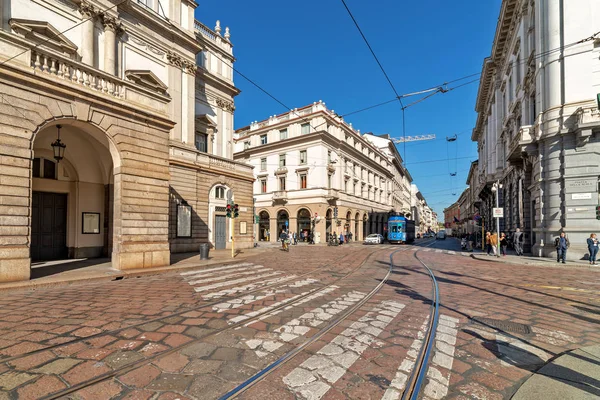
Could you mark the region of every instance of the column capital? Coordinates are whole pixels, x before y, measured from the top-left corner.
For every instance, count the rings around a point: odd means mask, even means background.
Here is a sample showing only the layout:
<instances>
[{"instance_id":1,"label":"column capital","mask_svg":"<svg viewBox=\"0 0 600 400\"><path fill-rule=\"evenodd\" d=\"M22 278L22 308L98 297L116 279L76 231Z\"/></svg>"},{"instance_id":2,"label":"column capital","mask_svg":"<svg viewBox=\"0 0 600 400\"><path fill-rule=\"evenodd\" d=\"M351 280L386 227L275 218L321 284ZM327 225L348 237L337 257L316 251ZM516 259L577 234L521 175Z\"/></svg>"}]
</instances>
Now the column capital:
<instances>
[{"instance_id":1,"label":"column capital","mask_svg":"<svg viewBox=\"0 0 600 400\"><path fill-rule=\"evenodd\" d=\"M97 11L95 7L93 5L86 1L81 1L79 4L78 10L82 16L83 18L87 19L95 17L97 15Z\"/></svg>"},{"instance_id":2,"label":"column capital","mask_svg":"<svg viewBox=\"0 0 600 400\"><path fill-rule=\"evenodd\" d=\"M111 31L115 33L118 33L122 31L122 28L121 21L118 17L107 14L103 14L102 16L101 14L101 20L105 31Z\"/></svg>"}]
</instances>

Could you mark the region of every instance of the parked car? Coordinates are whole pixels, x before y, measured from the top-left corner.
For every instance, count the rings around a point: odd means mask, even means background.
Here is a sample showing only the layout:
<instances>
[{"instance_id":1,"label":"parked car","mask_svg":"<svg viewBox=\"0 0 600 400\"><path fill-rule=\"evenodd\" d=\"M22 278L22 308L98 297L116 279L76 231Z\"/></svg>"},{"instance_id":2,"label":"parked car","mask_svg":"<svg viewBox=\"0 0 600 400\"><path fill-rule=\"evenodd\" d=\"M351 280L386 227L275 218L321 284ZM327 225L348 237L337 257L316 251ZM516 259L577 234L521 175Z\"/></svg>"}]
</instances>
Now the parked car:
<instances>
[{"instance_id":1,"label":"parked car","mask_svg":"<svg viewBox=\"0 0 600 400\"><path fill-rule=\"evenodd\" d=\"M446 238L446 232L444 231L439 231L437 234L436 239L443 240L447 239Z\"/></svg>"},{"instance_id":2,"label":"parked car","mask_svg":"<svg viewBox=\"0 0 600 400\"><path fill-rule=\"evenodd\" d=\"M382 235L378 234L369 234L365 239L364 244L382 244L384 239Z\"/></svg>"}]
</instances>

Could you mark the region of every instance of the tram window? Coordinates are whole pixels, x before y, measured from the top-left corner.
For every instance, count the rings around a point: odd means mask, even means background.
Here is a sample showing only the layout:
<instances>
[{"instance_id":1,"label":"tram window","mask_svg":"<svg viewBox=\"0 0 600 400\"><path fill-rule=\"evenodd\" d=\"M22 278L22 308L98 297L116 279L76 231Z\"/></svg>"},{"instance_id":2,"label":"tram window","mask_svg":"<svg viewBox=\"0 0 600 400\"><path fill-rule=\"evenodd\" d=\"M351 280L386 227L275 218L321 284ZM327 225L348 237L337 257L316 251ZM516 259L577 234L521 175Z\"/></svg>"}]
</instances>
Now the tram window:
<instances>
[{"instance_id":1,"label":"tram window","mask_svg":"<svg viewBox=\"0 0 600 400\"><path fill-rule=\"evenodd\" d=\"M397 227L398 229L398 227L394 225L393 227L392 225L392 233L397 233L398 231Z\"/></svg>"}]
</instances>

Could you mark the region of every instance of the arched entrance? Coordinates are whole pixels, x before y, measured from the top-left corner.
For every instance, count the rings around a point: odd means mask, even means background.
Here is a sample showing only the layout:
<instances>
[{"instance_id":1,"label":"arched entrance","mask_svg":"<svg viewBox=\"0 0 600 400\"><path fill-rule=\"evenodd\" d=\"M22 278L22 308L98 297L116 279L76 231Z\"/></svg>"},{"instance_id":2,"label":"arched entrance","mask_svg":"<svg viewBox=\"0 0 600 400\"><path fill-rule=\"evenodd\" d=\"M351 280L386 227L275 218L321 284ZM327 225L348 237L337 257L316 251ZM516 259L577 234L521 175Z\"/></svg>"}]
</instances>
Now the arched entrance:
<instances>
[{"instance_id":1,"label":"arched entrance","mask_svg":"<svg viewBox=\"0 0 600 400\"><path fill-rule=\"evenodd\" d=\"M352 229L351 224L351 211L348 211L346 215L346 219L344 228L344 232L345 236L347 236L349 232L350 233Z\"/></svg>"},{"instance_id":2,"label":"arched entrance","mask_svg":"<svg viewBox=\"0 0 600 400\"><path fill-rule=\"evenodd\" d=\"M359 228L360 214L357 212L355 215L354 230L353 235L354 233L354 240L359 241L357 240L361 240L359 236Z\"/></svg>"},{"instance_id":3,"label":"arched entrance","mask_svg":"<svg viewBox=\"0 0 600 400\"><path fill-rule=\"evenodd\" d=\"M113 251L113 241L114 223L118 217L114 215L115 187L114 169L121 163L115 146L103 132L89 124L63 119L60 124L54 123L43 128L37 134L33 142L31 220L31 233L30 256L33 263L69 258L73 259L105 257L110 257ZM62 143L66 145L63 159L56 161L51 145L59 135Z\"/></svg>"},{"instance_id":4,"label":"arched entrance","mask_svg":"<svg viewBox=\"0 0 600 400\"><path fill-rule=\"evenodd\" d=\"M259 236L258 240L261 241L269 241L270 239L270 217L268 212L266 211L261 211L259 214Z\"/></svg>"},{"instance_id":5,"label":"arched entrance","mask_svg":"<svg viewBox=\"0 0 600 400\"><path fill-rule=\"evenodd\" d=\"M331 234L332 234L332 223L333 213L331 209L328 209L326 213L325 223L326 225L326 235L325 239L327 243L328 242Z\"/></svg>"},{"instance_id":6,"label":"arched entrance","mask_svg":"<svg viewBox=\"0 0 600 400\"><path fill-rule=\"evenodd\" d=\"M303 208L298 211L297 218L297 233L299 236L299 240L307 242L311 233L311 214L309 210Z\"/></svg>"},{"instance_id":7,"label":"arched entrance","mask_svg":"<svg viewBox=\"0 0 600 400\"><path fill-rule=\"evenodd\" d=\"M277 236L279 236L279 233L283 230L287 231L289 228L289 215L287 211L285 210L280 210L277 215Z\"/></svg>"},{"instance_id":8,"label":"arched entrance","mask_svg":"<svg viewBox=\"0 0 600 400\"><path fill-rule=\"evenodd\" d=\"M208 226L209 230L209 240L213 245L215 249L223 249L227 248L227 243L231 241L231 226L230 222L226 216L226 211L227 203L235 201L233 190L228 186L222 183L218 183L209 189L209 203L208 207L209 211L209 222Z\"/></svg>"}]
</instances>

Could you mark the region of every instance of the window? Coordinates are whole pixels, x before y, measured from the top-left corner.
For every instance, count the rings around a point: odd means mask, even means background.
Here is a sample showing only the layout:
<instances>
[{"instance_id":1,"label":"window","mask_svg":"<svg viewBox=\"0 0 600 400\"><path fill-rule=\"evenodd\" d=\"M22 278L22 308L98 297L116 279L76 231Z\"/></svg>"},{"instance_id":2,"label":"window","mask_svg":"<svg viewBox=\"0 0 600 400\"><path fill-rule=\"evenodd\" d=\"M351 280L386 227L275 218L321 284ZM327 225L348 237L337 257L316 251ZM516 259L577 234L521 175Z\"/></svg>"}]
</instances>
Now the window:
<instances>
[{"instance_id":1,"label":"window","mask_svg":"<svg viewBox=\"0 0 600 400\"><path fill-rule=\"evenodd\" d=\"M137 2L147 7L148 8L152 9L153 7L153 1L151 0L138 0Z\"/></svg>"},{"instance_id":2,"label":"window","mask_svg":"<svg viewBox=\"0 0 600 400\"><path fill-rule=\"evenodd\" d=\"M516 75L517 85L521 83L521 68L520 55L517 55L516 62Z\"/></svg>"},{"instance_id":3,"label":"window","mask_svg":"<svg viewBox=\"0 0 600 400\"><path fill-rule=\"evenodd\" d=\"M261 158L260 161L260 165L261 171L266 171L267 167L267 158Z\"/></svg>"},{"instance_id":4,"label":"window","mask_svg":"<svg viewBox=\"0 0 600 400\"><path fill-rule=\"evenodd\" d=\"M198 151L203 152L207 152L207 135L202 133L196 133L195 138L195 146Z\"/></svg>"},{"instance_id":5,"label":"window","mask_svg":"<svg viewBox=\"0 0 600 400\"><path fill-rule=\"evenodd\" d=\"M352 194L355 195L356 195L357 189L357 184L355 180L353 184L353 189Z\"/></svg>"},{"instance_id":6,"label":"window","mask_svg":"<svg viewBox=\"0 0 600 400\"><path fill-rule=\"evenodd\" d=\"M305 124L301 124L301 134L308 134L310 131L310 124L308 123L303 123Z\"/></svg>"},{"instance_id":7,"label":"window","mask_svg":"<svg viewBox=\"0 0 600 400\"><path fill-rule=\"evenodd\" d=\"M39 158L35 158L33 161L33 167L32 174L34 178L57 179L57 170L55 162L47 159Z\"/></svg>"},{"instance_id":8,"label":"window","mask_svg":"<svg viewBox=\"0 0 600 400\"><path fill-rule=\"evenodd\" d=\"M305 174L300 174L300 189L306 189L307 187L307 175Z\"/></svg>"},{"instance_id":9,"label":"window","mask_svg":"<svg viewBox=\"0 0 600 400\"><path fill-rule=\"evenodd\" d=\"M286 189L286 178L287 177L283 176L279 178L279 190L281 191L285 191Z\"/></svg>"},{"instance_id":10,"label":"window","mask_svg":"<svg viewBox=\"0 0 600 400\"><path fill-rule=\"evenodd\" d=\"M530 97L530 114L531 112L530 124L533 125L535 124L536 116L536 101L535 94Z\"/></svg>"},{"instance_id":11,"label":"window","mask_svg":"<svg viewBox=\"0 0 600 400\"><path fill-rule=\"evenodd\" d=\"M260 181L261 193L266 193L267 191L267 180L265 179L261 179Z\"/></svg>"},{"instance_id":12,"label":"window","mask_svg":"<svg viewBox=\"0 0 600 400\"><path fill-rule=\"evenodd\" d=\"M264 145L268 143L267 139L267 135L265 134L260 136L261 145Z\"/></svg>"},{"instance_id":13,"label":"window","mask_svg":"<svg viewBox=\"0 0 600 400\"><path fill-rule=\"evenodd\" d=\"M302 166L303 165L307 164L307 151L305 150L301 150L299 154L299 162Z\"/></svg>"},{"instance_id":14,"label":"window","mask_svg":"<svg viewBox=\"0 0 600 400\"><path fill-rule=\"evenodd\" d=\"M250 145L250 141L244 141L244 150L245 150L249 149L251 144Z\"/></svg>"},{"instance_id":15,"label":"window","mask_svg":"<svg viewBox=\"0 0 600 400\"><path fill-rule=\"evenodd\" d=\"M328 188L332 188L332 176L333 176L332 174L328 174Z\"/></svg>"},{"instance_id":16,"label":"window","mask_svg":"<svg viewBox=\"0 0 600 400\"><path fill-rule=\"evenodd\" d=\"M347 194L348 190L348 179L345 179L344 184L344 190Z\"/></svg>"},{"instance_id":17,"label":"window","mask_svg":"<svg viewBox=\"0 0 600 400\"><path fill-rule=\"evenodd\" d=\"M288 138L288 133L287 129L283 129L279 131L280 135L280 140L284 140Z\"/></svg>"},{"instance_id":18,"label":"window","mask_svg":"<svg viewBox=\"0 0 600 400\"><path fill-rule=\"evenodd\" d=\"M284 154L280 154L279 157L279 167L282 168L286 166L286 155Z\"/></svg>"},{"instance_id":19,"label":"window","mask_svg":"<svg viewBox=\"0 0 600 400\"><path fill-rule=\"evenodd\" d=\"M331 157L332 153L331 150L328 150L327 155L327 159L328 163L331 163Z\"/></svg>"},{"instance_id":20,"label":"window","mask_svg":"<svg viewBox=\"0 0 600 400\"><path fill-rule=\"evenodd\" d=\"M217 186L215 189L215 198L220 199L224 199L225 197L225 187L221 186Z\"/></svg>"}]
</instances>

